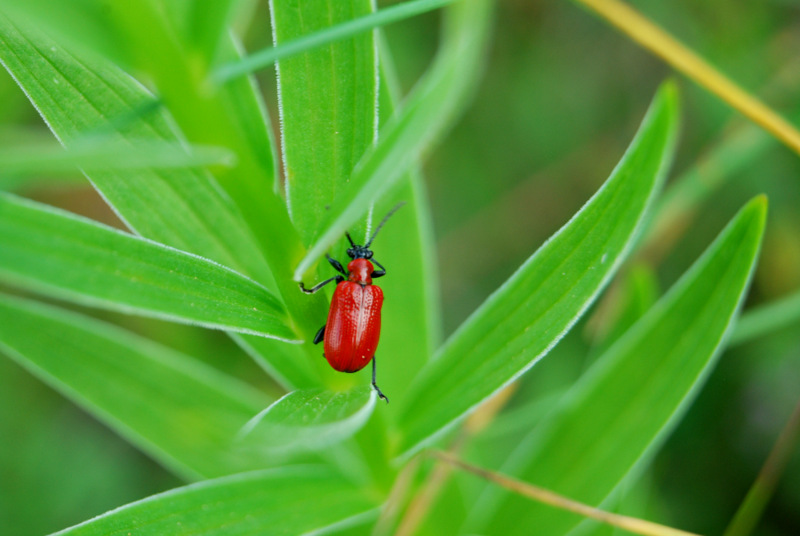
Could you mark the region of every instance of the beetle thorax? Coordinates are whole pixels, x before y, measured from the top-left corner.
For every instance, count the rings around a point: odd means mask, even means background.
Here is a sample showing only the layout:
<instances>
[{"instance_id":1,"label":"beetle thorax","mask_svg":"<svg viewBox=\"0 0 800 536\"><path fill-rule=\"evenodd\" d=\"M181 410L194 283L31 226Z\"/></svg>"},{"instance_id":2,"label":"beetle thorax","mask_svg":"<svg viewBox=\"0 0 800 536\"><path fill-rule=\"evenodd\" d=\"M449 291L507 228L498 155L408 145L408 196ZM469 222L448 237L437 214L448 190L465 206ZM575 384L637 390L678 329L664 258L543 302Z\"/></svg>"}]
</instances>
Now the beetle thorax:
<instances>
[{"instance_id":1,"label":"beetle thorax","mask_svg":"<svg viewBox=\"0 0 800 536\"><path fill-rule=\"evenodd\" d=\"M347 268L349 272L348 280L363 285L367 285L372 283L372 279L371 276L374 270L372 263L366 259L362 258L357 258L348 263Z\"/></svg>"}]
</instances>

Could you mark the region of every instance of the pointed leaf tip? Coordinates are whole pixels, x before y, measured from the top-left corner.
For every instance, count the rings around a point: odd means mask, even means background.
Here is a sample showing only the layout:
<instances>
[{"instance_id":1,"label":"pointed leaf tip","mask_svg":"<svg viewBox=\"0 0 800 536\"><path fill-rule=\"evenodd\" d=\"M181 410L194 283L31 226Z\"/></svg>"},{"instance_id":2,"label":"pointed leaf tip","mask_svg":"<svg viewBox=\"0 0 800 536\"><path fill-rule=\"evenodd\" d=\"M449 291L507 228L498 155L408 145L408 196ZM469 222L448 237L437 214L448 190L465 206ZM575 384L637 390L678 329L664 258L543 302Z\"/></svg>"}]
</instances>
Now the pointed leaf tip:
<instances>
[{"instance_id":1,"label":"pointed leaf tip","mask_svg":"<svg viewBox=\"0 0 800 536\"><path fill-rule=\"evenodd\" d=\"M630 146L604 185L571 220L523 264L516 273L486 300L439 350L439 357L419 374L402 401L398 419L405 433L398 447L401 456L408 456L442 433L493 394L533 366L566 333L593 301L626 257L637 237L641 224L663 180L675 146L677 118L677 93L674 87L665 84L658 92Z\"/></svg>"}]
</instances>

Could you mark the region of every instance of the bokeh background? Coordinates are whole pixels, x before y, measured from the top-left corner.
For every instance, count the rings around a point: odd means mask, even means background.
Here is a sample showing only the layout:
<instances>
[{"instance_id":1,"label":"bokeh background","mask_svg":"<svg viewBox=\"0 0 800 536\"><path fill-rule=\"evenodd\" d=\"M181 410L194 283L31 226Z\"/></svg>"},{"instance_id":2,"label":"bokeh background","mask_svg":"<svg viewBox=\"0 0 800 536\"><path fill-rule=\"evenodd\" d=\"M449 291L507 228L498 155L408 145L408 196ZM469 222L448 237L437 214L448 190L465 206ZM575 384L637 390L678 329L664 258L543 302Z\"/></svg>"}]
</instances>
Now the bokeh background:
<instances>
[{"instance_id":1,"label":"bokeh background","mask_svg":"<svg viewBox=\"0 0 800 536\"><path fill-rule=\"evenodd\" d=\"M755 133L752 153L739 164L708 158L719 144L750 127L738 114L578 5L564 1L500 0L496 6L494 39L483 79L464 115L427 157L424 168L435 226L441 293L444 335L449 333L590 197L622 154L659 83L672 75L679 81L683 107L680 143L669 181L691 172L702 178L724 165L730 168L682 229L675 228L674 240L640 261L655 272L659 288L667 290L749 197L766 192L771 203L767 234L747 308L782 298L800 289L800 158L768 136ZM796 323L769 336L727 349L698 399L629 496L639 515L703 533L721 533L743 498L800 396L800 325ZM118 506L182 483L10 360L0 356L0 533L25 536L53 532ZM800 124L800 5L788 1L738 2L680 0L660 3L630 2L796 124ZM209 362L269 390L274 388L252 362L221 333L88 310L192 355L225 355ZM543 397L567 387L590 361L598 331L590 313L537 369L536 375L524 381L509 409L531 393ZM436 51L440 18L433 13L393 25L385 30L404 91L411 88ZM16 192L111 224L120 224L79 174L69 177L42 177L12 186ZM800 534L800 453L796 451L757 532L766 535ZM49 134L21 91L3 70L0 74L0 140ZM267 2L250 1L237 22L249 51L271 45ZM258 74L272 115L276 119L274 72L270 68Z\"/></svg>"}]
</instances>

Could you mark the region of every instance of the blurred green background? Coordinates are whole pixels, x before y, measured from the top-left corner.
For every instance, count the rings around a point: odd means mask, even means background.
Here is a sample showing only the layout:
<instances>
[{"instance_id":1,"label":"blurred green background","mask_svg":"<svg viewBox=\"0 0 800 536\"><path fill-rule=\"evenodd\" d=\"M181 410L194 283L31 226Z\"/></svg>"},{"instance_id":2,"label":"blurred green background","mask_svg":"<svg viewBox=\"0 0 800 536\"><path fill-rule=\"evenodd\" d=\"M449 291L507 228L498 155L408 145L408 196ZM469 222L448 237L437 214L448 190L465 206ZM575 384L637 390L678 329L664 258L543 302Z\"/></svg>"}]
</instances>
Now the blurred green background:
<instances>
[{"instance_id":1,"label":"blurred green background","mask_svg":"<svg viewBox=\"0 0 800 536\"><path fill-rule=\"evenodd\" d=\"M622 153L658 84L673 73L667 66L573 2L498 1L493 42L484 78L465 114L424 164L435 226L445 335L454 329L550 235L577 211L607 176ZM734 514L800 395L800 324L726 351L702 393L630 495L639 515L706 534L720 533ZM51 532L82 521L107 510L181 484L174 477L5 357L0 360L0 533L25 536ZM792 2L680 1L655 4L640 1L632 3L746 88L764 98L794 124L800 124L800 7ZM660 289L668 288L691 263L743 203L758 193L766 193L771 203L767 235L747 307L769 302L800 290L800 161L795 153L768 139L753 158L724 177L724 183L707 198L686 232L661 255L643 259L656 273ZM741 117L705 91L679 76L683 105L681 139L671 178L693 169L704 174L720 163L698 165L722 139L747 125ZM221 333L88 311L115 320L192 355L225 355L212 363L255 383L268 381L252 362ZM511 410L529 393L555 393L574 380L591 358L596 333L590 320L581 322L556 349L560 358L543 360L509 405ZM404 90L410 89L436 52L439 16L434 12L385 29ZM115 217L79 175L72 180L42 180L17 186L18 193L113 224ZM796 451L760 526L759 535L800 534L800 454ZM47 135L46 127L12 80L3 71L0 76L0 141L25 133ZM249 2L240 21L248 51L271 45L267 2ZM273 70L258 74L277 126Z\"/></svg>"}]
</instances>

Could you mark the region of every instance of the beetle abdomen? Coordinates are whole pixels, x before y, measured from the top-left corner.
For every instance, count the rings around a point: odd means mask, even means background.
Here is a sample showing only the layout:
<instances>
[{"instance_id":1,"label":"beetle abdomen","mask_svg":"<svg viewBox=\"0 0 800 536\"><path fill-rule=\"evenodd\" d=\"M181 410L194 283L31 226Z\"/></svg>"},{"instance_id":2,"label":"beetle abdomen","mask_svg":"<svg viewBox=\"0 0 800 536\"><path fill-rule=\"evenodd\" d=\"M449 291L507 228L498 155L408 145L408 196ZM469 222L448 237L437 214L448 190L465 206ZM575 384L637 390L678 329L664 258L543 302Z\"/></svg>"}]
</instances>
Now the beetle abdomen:
<instances>
[{"instance_id":1,"label":"beetle abdomen","mask_svg":"<svg viewBox=\"0 0 800 536\"><path fill-rule=\"evenodd\" d=\"M381 309L383 301L382 289L374 285L363 285L349 281L342 281L337 286L333 297L325 330L324 343L325 356L331 366L336 370L344 372L355 372L365 367L373 358L379 341L381 322Z\"/></svg>"}]
</instances>

